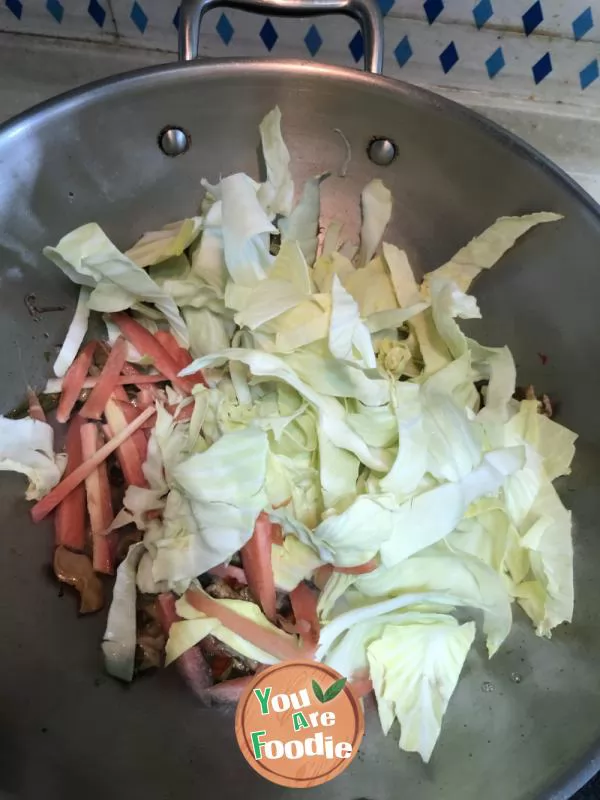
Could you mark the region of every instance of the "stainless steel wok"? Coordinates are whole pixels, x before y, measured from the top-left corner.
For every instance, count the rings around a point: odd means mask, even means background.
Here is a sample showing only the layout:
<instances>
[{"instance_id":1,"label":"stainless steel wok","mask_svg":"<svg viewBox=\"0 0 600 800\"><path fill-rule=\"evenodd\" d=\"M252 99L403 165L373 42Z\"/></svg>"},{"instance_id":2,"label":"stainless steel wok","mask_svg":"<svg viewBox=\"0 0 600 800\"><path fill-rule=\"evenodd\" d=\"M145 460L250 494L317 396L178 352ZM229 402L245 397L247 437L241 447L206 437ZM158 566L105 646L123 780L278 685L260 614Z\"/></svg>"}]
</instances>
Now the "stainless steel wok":
<instances>
[{"instance_id":1,"label":"stainless steel wok","mask_svg":"<svg viewBox=\"0 0 600 800\"><path fill-rule=\"evenodd\" d=\"M241 170L259 176L257 125L267 110L280 104L298 186L309 176L339 167L346 156L343 141L333 129L341 129L353 147L347 178L333 177L323 185L323 214L357 228L357 194L369 178L381 177L394 193L395 210L388 238L407 250L418 271L433 269L499 216L547 209L565 214L565 222L534 231L475 287L485 321L477 324L477 338L491 345L507 343L515 353L522 383L533 383L557 400L560 421L581 433L573 474L560 488L575 517L576 607L574 623L557 630L551 643L537 638L519 613L510 639L490 663L478 651L470 657L449 710L441 739L430 766L398 750L395 736L382 737L373 708L367 714L367 732L359 759L331 784L310 791L310 798L387 800L391 798L466 800L518 800L569 797L600 765L600 473L597 369L600 365L600 214L591 199L538 153L481 118L433 94L381 76L381 25L372 0L246 0L236 5L273 14L344 11L359 18L365 38L368 72L298 62L244 60L195 63L200 12L207 8L189 0L182 11L182 63L132 73L70 93L21 116L0 128L0 408L5 412L21 399L27 382L40 386L49 374L48 354L65 335L74 302L74 289L41 254L41 249L81 223L97 220L120 247L127 247L143 232L194 212L200 197L200 179ZM3 472L0 481L0 593L0 796L40 800L210 798L278 798L292 793L265 782L251 771L234 744L233 710L201 708L170 669L127 688L103 675L99 644L104 624L102 616L77 620L72 596L61 596L49 570L52 541L51 526L31 526L20 477ZM158 144L164 128L180 128L190 138L188 152L169 158ZM373 136L393 140L397 156L388 166L377 166L367 155ZM23 299L34 292L38 306L67 306L33 320ZM184 133L162 136L162 144L171 154L187 143ZM374 154L381 162L391 146L376 145Z\"/></svg>"}]
</instances>

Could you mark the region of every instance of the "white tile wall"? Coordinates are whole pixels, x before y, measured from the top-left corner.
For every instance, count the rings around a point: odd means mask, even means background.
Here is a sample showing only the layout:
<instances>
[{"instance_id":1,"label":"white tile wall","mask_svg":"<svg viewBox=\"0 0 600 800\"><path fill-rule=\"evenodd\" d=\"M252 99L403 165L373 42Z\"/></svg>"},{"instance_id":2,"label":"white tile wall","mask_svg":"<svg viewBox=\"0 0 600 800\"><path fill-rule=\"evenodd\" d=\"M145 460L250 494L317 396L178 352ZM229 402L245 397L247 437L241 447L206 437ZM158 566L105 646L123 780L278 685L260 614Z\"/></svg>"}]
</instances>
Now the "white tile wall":
<instances>
[{"instance_id":1,"label":"white tile wall","mask_svg":"<svg viewBox=\"0 0 600 800\"><path fill-rule=\"evenodd\" d=\"M116 39L117 31L108 0L54 0L0 0L0 31L10 31L48 36L83 39L91 41L108 41Z\"/></svg>"}]
</instances>

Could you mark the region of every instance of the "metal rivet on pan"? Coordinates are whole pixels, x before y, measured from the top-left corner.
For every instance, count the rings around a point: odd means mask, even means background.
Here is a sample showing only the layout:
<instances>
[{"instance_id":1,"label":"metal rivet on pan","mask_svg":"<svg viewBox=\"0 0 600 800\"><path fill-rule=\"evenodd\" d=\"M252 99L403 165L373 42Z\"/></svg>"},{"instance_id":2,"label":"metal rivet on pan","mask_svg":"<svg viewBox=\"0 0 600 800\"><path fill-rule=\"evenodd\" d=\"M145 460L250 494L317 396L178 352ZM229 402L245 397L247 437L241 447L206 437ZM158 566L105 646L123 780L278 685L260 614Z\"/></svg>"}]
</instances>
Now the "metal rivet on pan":
<instances>
[{"instance_id":1,"label":"metal rivet on pan","mask_svg":"<svg viewBox=\"0 0 600 800\"><path fill-rule=\"evenodd\" d=\"M158 141L160 148L164 154L170 157L175 157L184 153L189 149L191 138L182 128L170 126L167 126L160 132Z\"/></svg>"},{"instance_id":2,"label":"metal rivet on pan","mask_svg":"<svg viewBox=\"0 0 600 800\"><path fill-rule=\"evenodd\" d=\"M377 137L372 139L367 149L368 156L372 162L380 166L387 166L393 162L397 154L397 150L396 146L392 140L385 138Z\"/></svg>"}]
</instances>

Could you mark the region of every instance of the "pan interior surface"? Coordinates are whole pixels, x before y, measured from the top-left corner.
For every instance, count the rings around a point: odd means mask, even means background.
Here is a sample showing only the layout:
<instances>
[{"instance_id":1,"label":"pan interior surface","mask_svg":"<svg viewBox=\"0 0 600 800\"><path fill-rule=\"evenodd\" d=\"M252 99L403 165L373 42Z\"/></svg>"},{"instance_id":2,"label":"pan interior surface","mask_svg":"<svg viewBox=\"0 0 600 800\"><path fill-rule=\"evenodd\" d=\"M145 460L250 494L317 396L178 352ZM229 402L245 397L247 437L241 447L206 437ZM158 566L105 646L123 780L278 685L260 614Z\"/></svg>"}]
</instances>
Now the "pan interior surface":
<instances>
[{"instance_id":1,"label":"pan interior surface","mask_svg":"<svg viewBox=\"0 0 600 800\"><path fill-rule=\"evenodd\" d=\"M243 62L158 68L102 84L47 104L0 129L0 253L1 411L6 412L22 399L27 382L41 388L70 321L77 292L40 251L80 224L97 221L120 248L127 248L144 232L196 212L202 193L200 181L239 171L260 177L258 123L276 103L280 106L297 189L310 176L331 170L333 176L323 184L322 220L342 219L351 238L358 234L360 190L373 176L383 179L396 201L386 239L406 250L418 275L441 264L498 217L542 210L563 213L565 220L533 231L473 287L484 318L468 329L484 345L509 345L515 356L520 385L533 384L556 401L559 421L580 434L572 475L558 487L574 518L576 608L573 624L556 629L552 641L540 639L516 608L512 635L490 662L480 645L472 651L446 716L442 736L429 766L397 749L397 731L384 739L373 705L367 709L366 735L358 758L335 782L310 791L310 798L387 800L391 798L466 800L521 800L566 797L578 787L600 739L600 601L598 520L600 516L600 435L595 368L600 362L600 269L600 218L593 202L522 144L458 106L402 84L343 69L290 62ZM249 769L234 743L233 709L201 708L170 669L125 687L103 675L100 648L105 617L76 618L74 597L60 593L50 572L52 528L30 524L21 477L4 472L0 484L2 619L0 793L21 798L143 797L147 800L185 799L209 793L222 798L277 798L291 791L266 783ZM192 143L185 154L168 158L158 146L159 134L167 125L183 129ZM398 148L392 165L376 166L366 155L372 137L390 137ZM33 320L23 299L33 293L39 306L66 306L65 310ZM346 177L338 177L347 149L336 128L349 140L352 156Z\"/></svg>"}]
</instances>

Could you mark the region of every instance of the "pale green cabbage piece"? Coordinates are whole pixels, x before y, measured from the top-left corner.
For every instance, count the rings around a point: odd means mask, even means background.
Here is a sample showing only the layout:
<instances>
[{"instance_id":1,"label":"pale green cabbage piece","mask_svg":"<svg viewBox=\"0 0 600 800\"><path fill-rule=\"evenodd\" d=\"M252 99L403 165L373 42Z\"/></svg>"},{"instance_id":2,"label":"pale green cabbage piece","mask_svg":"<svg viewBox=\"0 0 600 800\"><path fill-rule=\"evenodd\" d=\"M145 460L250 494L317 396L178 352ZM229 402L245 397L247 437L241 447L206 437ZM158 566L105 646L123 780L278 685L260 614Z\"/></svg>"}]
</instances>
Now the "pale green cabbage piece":
<instances>
[{"instance_id":1,"label":"pale green cabbage piece","mask_svg":"<svg viewBox=\"0 0 600 800\"><path fill-rule=\"evenodd\" d=\"M181 371L181 375L191 374L208 366L225 364L228 360L240 361L248 365L253 376L276 378L283 381L291 386L319 411L320 423L333 443L354 453L363 463L376 469L385 469L388 461L383 454L373 450L346 424L344 408L334 398L322 396L308 384L299 379L296 373L286 364L284 360L273 355L258 351L240 349L227 350L196 360L188 367Z\"/></svg>"},{"instance_id":2,"label":"pale green cabbage piece","mask_svg":"<svg viewBox=\"0 0 600 800\"><path fill-rule=\"evenodd\" d=\"M511 598L499 573L478 558L464 553L453 553L444 543L424 550L391 568L381 567L371 573L356 577L353 585L360 592L368 597L378 598L399 596L408 593L437 594L447 593L452 598L452 604L481 609L483 613L483 630L486 635L489 655L493 656L509 634L512 622Z\"/></svg>"},{"instance_id":3,"label":"pale green cabbage piece","mask_svg":"<svg viewBox=\"0 0 600 800\"><path fill-rule=\"evenodd\" d=\"M429 761L441 730L442 719L457 683L467 655L475 636L475 626L472 622L461 625L450 616L442 620L427 620L416 624L388 625L384 628L382 635L368 645L367 654L381 721L384 733L388 733L394 719L400 722L400 748L409 752L418 752L425 763Z\"/></svg>"},{"instance_id":4,"label":"pale green cabbage piece","mask_svg":"<svg viewBox=\"0 0 600 800\"><path fill-rule=\"evenodd\" d=\"M292 211L290 215L279 220L278 225L283 239L282 248L287 241L296 242L300 248L308 264L312 266L316 258L318 243L318 232L320 212L320 184L329 174L325 173L311 178L306 181L299 201Z\"/></svg>"},{"instance_id":5,"label":"pale green cabbage piece","mask_svg":"<svg viewBox=\"0 0 600 800\"><path fill-rule=\"evenodd\" d=\"M358 305L348 291L346 291L340 282L338 277L334 274L331 288L332 304L329 328L329 349L334 358L343 361L358 361L360 365L370 368L375 368L376 360L369 329L361 319ZM360 355L360 359L355 359L354 350Z\"/></svg>"},{"instance_id":6,"label":"pale green cabbage piece","mask_svg":"<svg viewBox=\"0 0 600 800\"><path fill-rule=\"evenodd\" d=\"M54 453L54 433L52 427L44 422L29 418L13 420L0 416L0 471L11 471L23 474L30 480L25 494L26 500L38 500L45 496L59 482L66 463L66 456Z\"/></svg>"},{"instance_id":7,"label":"pale green cabbage piece","mask_svg":"<svg viewBox=\"0 0 600 800\"><path fill-rule=\"evenodd\" d=\"M284 537L283 545L272 544L272 566L275 583L278 588L288 592L294 589L302 580L310 578L314 571L324 563L313 549L304 544L294 535L289 535Z\"/></svg>"},{"instance_id":8,"label":"pale green cabbage piece","mask_svg":"<svg viewBox=\"0 0 600 800\"><path fill-rule=\"evenodd\" d=\"M226 433L204 452L191 455L174 467L171 477L180 490L169 492L164 516L165 537L154 543L157 548L153 572L156 581L167 580L171 582L189 580L228 559L250 539L256 518L266 504L265 483L268 442L266 434L257 428L249 428Z\"/></svg>"},{"instance_id":9,"label":"pale green cabbage piece","mask_svg":"<svg viewBox=\"0 0 600 800\"><path fill-rule=\"evenodd\" d=\"M173 257L181 255L197 237L204 220L200 217L194 217L166 225L160 230L145 233L133 247L126 251L125 255L140 267L148 267L159 263Z\"/></svg>"},{"instance_id":10,"label":"pale green cabbage piece","mask_svg":"<svg viewBox=\"0 0 600 800\"><path fill-rule=\"evenodd\" d=\"M88 301L89 309L102 312L115 312L131 308L140 302L153 304L165 317L182 344L188 345L187 328L173 299L156 284L145 271L117 249L97 223L89 223L76 229L62 238L56 247L45 247L43 253L74 282L92 289Z\"/></svg>"},{"instance_id":11,"label":"pale green cabbage piece","mask_svg":"<svg viewBox=\"0 0 600 800\"><path fill-rule=\"evenodd\" d=\"M222 199L222 223L224 259L230 278L235 282L245 286L254 286L265 277L274 260L269 251L269 235L277 231L261 204L258 195L260 185L244 174L240 173L222 179L220 184Z\"/></svg>"},{"instance_id":12,"label":"pale green cabbage piece","mask_svg":"<svg viewBox=\"0 0 600 800\"><path fill-rule=\"evenodd\" d=\"M113 676L128 682L132 680L134 671L136 643L136 594L136 575L138 566L145 550L143 542L131 546L126 557L118 568L102 646L106 669Z\"/></svg>"},{"instance_id":13,"label":"pale green cabbage piece","mask_svg":"<svg viewBox=\"0 0 600 800\"><path fill-rule=\"evenodd\" d=\"M361 196L362 215L361 238L359 257L359 266L364 266L371 260L380 243L392 213L392 197L391 193L380 179L373 179L363 190Z\"/></svg>"},{"instance_id":14,"label":"pale green cabbage piece","mask_svg":"<svg viewBox=\"0 0 600 800\"><path fill-rule=\"evenodd\" d=\"M290 155L281 132L281 112L277 106L264 117L259 127L261 136L262 150L267 170L267 181L259 188L259 199L270 217L280 214L287 217L291 214L294 192L294 185L289 169Z\"/></svg>"},{"instance_id":15,"label":"pale green cabbage piece","mask_svg":"<svg viewBox=\"0 0 600 800\"><path fill-rule=\"evenodd\" d=\"M89 297L90 293L88 288L81 286L76 307L73 318L70 324L69 329L53 366L54 374L58 377L63 377L75 358L84 339L87 331L90 312L89 303Z\"/></svg>"}]
</instances>

